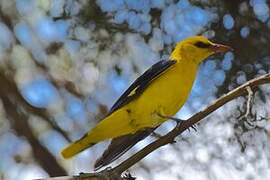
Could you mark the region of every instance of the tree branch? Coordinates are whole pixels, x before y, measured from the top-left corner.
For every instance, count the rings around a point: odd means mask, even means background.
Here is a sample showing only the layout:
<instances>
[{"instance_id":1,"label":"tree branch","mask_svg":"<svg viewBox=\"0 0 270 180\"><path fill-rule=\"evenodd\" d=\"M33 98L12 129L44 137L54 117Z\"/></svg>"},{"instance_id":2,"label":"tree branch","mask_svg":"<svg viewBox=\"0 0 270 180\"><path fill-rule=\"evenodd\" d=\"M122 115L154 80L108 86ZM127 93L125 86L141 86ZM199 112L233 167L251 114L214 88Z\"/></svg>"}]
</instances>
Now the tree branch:
<instances>
[{"instance_id":1,"label":"tree branch","mask_svg":"<svg viewBox=\"0 0 270 180\"><path fill-rule=\"evenodd\" d=\"M96 175L105 174L116 174L121 175L125 171L141 160L149 154L161 147L168 144L172 143L177 136L194 125L225 104L230 101L244 95L249 95L248 101L250 101L251 92L257 89L261 85L270 83L270 73L253 79L249 81L219 98L215 101L209 106L203 110L197 113L185 121L177 124L175 128L165 135L161 137L155 141L151 143L129 158L117 166L111 169L106 169L100 172L96 173ZM89 179L93 178L93 172L88 174L83 174L83 179L89 177ZM77 179L81 175L75 176L63 177L63 179ZM96 176L97 179L101 179L100 176ZM110 177L109 175L105 177Z\"/></svg>"}]
</instances>

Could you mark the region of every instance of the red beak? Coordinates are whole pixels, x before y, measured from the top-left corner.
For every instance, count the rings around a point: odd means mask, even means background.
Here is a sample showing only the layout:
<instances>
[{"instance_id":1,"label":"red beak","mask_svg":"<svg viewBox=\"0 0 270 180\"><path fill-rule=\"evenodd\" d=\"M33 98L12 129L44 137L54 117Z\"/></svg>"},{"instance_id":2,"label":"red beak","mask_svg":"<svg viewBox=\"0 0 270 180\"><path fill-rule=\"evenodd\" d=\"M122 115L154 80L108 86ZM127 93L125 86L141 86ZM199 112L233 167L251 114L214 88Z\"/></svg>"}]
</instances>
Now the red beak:
<instances>
[{"instance_id":1,"label":"red beak","mask_svg":"<svg viewBox=\"0 0 270 180\"><path fill-rule=\"evenodd\" d=\"M229 51L233 51L234 50L230 47L225 45L219 44L214 44L212 45L211 45L210 49L215 53L224 53Z\"/></svg>"}]
</instances>

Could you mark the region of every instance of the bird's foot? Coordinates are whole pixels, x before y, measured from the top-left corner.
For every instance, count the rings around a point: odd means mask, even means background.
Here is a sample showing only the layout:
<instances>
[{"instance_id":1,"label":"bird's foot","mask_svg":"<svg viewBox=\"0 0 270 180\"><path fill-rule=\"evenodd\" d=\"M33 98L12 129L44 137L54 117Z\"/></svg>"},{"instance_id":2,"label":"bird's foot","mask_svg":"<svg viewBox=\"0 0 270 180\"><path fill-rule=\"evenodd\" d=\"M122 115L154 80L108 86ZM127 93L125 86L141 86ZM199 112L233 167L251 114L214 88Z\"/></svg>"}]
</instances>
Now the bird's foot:
<instances>
[{"instance_id":1,"label":"bird's foot","mask_svg":"<svg viewBox=\"0 0 270 180\"><path fill-rule=\"evenodd\" d=\"M80 178L85 178L93 176L93 173L88 173L80 172L79 175Z\"/></svg>"},{"instance_id":2,"label":"bird's foot","mask_svg":"<svg viewBox=\"0 0 270 180\"><path fill-rule=\"evenodd\" d=\"M185 121L186 120L182 120L182 119L169 116L166 116L159 113L158 116L160 116L162 118L166 118L174 121L179 125ZM188 129L190 133L190 128L191 128L195 131L197 132L196 125L195 124L193 125L191 125Z\"/></svg>"},{"instance_id":3,"label":"bird's foot","mask_svg":"<svg viewBox=\"0 0 270 180\"><path fill-rule=\"evenodd\" d=\"M192 126L188 128L189 133L190 132L190 128L192 128L196 133L197 131L195 123L194 125L190 125Z\"/></svg>"}]
</instances>

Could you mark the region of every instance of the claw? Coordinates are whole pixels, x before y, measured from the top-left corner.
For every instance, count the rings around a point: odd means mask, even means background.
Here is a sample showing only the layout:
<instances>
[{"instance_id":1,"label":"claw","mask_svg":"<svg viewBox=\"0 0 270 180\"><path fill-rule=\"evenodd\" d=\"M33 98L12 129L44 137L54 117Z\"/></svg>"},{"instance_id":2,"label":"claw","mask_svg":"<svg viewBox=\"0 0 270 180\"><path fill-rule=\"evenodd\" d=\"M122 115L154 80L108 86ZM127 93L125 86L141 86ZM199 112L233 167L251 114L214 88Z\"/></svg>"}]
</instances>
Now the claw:
<instances>
[{"instance_id":1,"label":"claw","mask_svg":"<svg viewBox=\"0 0 270 180\"><path fill-rule=\"evenodd\" d=\"M197 132L196 125L191 125L188 129L189 133L190 132L190 128L191 128L196 132Z\"/></svg>"},{"instance_id":2,"label":"claw","mask_svg":"<svg viewBox=\"0 0 270 180\"><path fill-rule=\"evenodd\" d=\"M166 118L174 121L178 124L182 123L186 120L184 120L178 118L167 116L161 115L160 113L156 114L162 118ZM195 123L193 126L192 124L192 126L188 128L189 133L190 132L190 128L192 128L196 133L197 131Z\"/></svg>"},{"instance_id":3,"label":"claw","mask_svg":"<svg viewBox=\"0 0 270 180\"><path fill-rule=\"evenodd\" d=\"M168 118L174 121L178 124L183 122L184 120L177 118L171 117L173 118Z\"/></svg>"},{"instance_id":4,"label":"claw","mask_svg":"<svg viewBox=\"0 0 270 180\"><path fill-rule=\"evenodd\" d=\"M86 178L93 175L93 173L88 173L80 172L79 175L79 177L84 178Z\"/></svg>"},{"instance_id":5,"label":"claw","mask_svg":"<svg viewBox=\"0 0 270 180\"><path fill-rule=\"evenodd\" d=\"M192 125L191 128L196 132L197 132L196 125Z\"/></svg>"}]
</instances>

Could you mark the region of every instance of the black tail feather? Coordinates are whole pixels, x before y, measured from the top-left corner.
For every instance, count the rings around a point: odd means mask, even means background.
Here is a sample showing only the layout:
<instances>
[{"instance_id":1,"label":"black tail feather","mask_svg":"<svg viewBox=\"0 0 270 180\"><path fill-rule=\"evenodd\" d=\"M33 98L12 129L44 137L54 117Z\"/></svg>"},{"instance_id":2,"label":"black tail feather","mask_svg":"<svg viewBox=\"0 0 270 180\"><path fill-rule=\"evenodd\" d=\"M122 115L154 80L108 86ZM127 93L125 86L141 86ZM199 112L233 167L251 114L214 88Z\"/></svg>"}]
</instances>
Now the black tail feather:
<instances>
[{"instance_id":1,"label":"black tail feather","mask_svg":"<svg viewBox=\"0 0 270 180\"><path fill-rule=\"evenodd\" d=\"M113 139L108 147L104 152L101 157L97 159L94 166L95 170L97 170L109 164L120 157L137 143L151 134L155 129L156 128L148 128L148 129L141 131L138 132L134 134L126 135L116 138Z\"/></svg>"}]
</instances>

